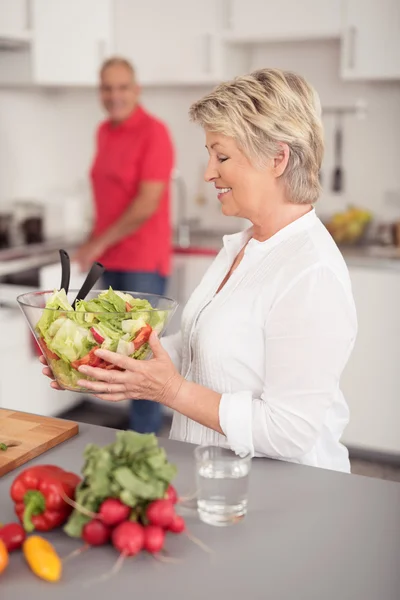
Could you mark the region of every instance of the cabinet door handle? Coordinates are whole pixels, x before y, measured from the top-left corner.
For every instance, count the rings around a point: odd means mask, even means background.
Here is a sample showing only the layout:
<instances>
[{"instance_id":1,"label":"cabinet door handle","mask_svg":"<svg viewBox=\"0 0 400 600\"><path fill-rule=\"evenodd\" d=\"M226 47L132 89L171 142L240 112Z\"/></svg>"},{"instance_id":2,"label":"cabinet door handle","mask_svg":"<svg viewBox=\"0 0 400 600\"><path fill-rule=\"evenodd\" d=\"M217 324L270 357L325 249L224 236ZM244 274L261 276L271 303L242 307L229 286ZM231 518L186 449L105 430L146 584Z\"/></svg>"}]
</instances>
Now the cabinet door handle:
<instances>
[{"instance_id":1,"label":"cabinet door handle","mask_svg":"<svg viewBox=\"0 0 400 600\"><path fill-rule=\"evenodd\" d=\"M223 0L223 28L227 30L231 30L232 29L233 21L233 5L232 7L233 0Z\"/></svg>"},{"instance_id":2,"label":"cabinet door handle","mask_svg":"<svg viewBox=\"0 0 400 600\"><path fill-rule=\"evenodd\" d=\"M32 27L32 5L31 0L26 0L25 7L25 21L26 29L27 31L31 31Z\"/></svg>"},{"instance_id":3,"label":"cabinet door handle","mask_svg":"<svg viewBox=\"0 0 400 600\"><path fill-rule=\"evenodd\" d=\"M107 48L106 41L103 39L102 39L98 41L98 52L99 64L101 65L104 61L106 58L106 46Z\"/></svg>"},{"instance_id":4,"label":"cabinet door handle","mask_svg":"<svg viewBox=\"0 0 400 600\"><path fill-rule=\"evenodd\" d=\"M348 32L348 68L352 70L355 68L355 63L356 43L356 38L357 30L355 26L350 26Z\"/></svg>"},{"instance_id":5,"label":"cabinet door handle","mask_svg":"<svg viewBox=\"0 0 400 600\"><path fill-rule=\"evenodd\" d=\"M212 57L211 55L212 37L210 33L204 35L204 71L206 74L210 74L212 69Z\"/></svg>"}]
</instances>

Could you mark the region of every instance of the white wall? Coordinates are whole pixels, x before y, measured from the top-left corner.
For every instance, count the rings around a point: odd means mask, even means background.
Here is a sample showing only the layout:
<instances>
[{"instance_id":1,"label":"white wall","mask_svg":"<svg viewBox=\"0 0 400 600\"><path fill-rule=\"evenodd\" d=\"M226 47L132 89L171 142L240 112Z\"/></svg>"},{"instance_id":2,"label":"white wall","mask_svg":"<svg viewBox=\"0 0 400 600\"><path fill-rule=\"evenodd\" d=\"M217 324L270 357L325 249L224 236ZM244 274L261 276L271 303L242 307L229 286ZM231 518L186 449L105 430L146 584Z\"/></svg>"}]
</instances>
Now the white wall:
<instances>
[{"instance_id":1,"label":"white wall","mask_svg":"<svg viewBox=\"0 0 400 600\"><path fill-rule=\"evenodd\" d=\"M60 91L0 89L0 208L5 202L17 197L39 197L51 202L59 189L80 186L85 182L92 155L95 127L102 116L95 91L87 90ZM366 120L358 120L351 116L345 118L344 151L346 192L341 198L326 191L320 205L320 212L330 212L349 202L359 203L379 212L383 210L385 192L400 188L400 83L342 83L339 78L339 44L334 42L297 44L274 44L258 48L251 57L251 67L274 66L296 70L306 76L319 91L323 105L349 104L361 97L368 102L368 114ZM202 132L193 125L189 124L187 114L190 103L208 91L206 87L190 88L148 88L143 91L143 103L151 111L166 121L170 128L176 145L178 166L187 182L191 204L191 215L200 215L205 224L217 228L236 229L238 224L222 217L212 188L201 182L201 174L207 159ZM323 172L325 186L330 181L333 167L333 117L324 118L326 129L326 155ZM194 196L199 193L206 193L208 201L203 208L194 203Z\"/></svg>"},{"instance_id":2,"label":"white wall","mask_svg":"<svg viewBox=\"0 0 400 600\"><path fill-rule=\"evenodd\" d=\"M45 91L0 89L0 207L14 198L37 197L51 203L63 189L74 191L77 186L81 192L85 184L92 157L95 128L103 116L94 90ZM237 231L238 222L228 223L220 213L220 207L212 187L204 184L203 175L207 154L204 144L204 136L201 130L188 122L188 107L202 94L207 92L209 88L177 89L144 89L142 100L147 109L165 121L170 129L176 146L177 164L187 183L189 200L189 215L201 217L205 225ZM206 194L207 204L201 207L194 202L197 194ZM173 215L175 221L177 217L177 202L175 201Z\"/></svg>"},{"instance_id":3,"label":"white wall","mask_svg":"<svg viewBox=\"0 0 400 600\"><path fill-rule=\"evenodd\" d=\"M344 193L339 196L329 191L334 163L333 148L335 117L331 115L324 117L326 148L324 163L322 171L324 191L320 206L320 212L330 212L349 203L359 203L379 213L384 212L385 194L390 191L400 189L400 82L384 83L344 83L339 76L339 42L312 42L296 44L271 44L256 49L251 57L250 68L273 67L288 69L299 72L315 86L321 98L322 107L345 106L354 104L361 97L368 105L366 118L361 120L352 115L345 115L344 120L344 144L343 151L346 188Z\"/></svg>"}]
</instances>

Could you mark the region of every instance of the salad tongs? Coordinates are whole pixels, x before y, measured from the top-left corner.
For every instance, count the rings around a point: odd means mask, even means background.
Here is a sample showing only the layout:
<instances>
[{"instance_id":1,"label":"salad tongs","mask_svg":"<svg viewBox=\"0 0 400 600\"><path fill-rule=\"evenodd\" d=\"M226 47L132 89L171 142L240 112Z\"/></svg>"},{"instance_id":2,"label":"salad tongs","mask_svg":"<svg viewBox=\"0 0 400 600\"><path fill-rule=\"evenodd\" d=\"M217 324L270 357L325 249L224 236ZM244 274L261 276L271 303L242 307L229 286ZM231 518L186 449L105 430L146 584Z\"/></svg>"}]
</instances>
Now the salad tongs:
<instances>
[{"instance_id":1,"label":"salad tongs","mask_svg":"<svg viewBox=\"0 0 400 600\"><path fill-rule=\"evenodd\" d=\"M65 250L61 249L59 251L61 263L61 272L62 270L61 279L60 290L64 289L67 295L68 294L70 281L70 259L68 254Z\"/></svg>"},{"instance_id":2,"label":"salad tongs","mask_svg":"<svg viewBox=\"0 0 400 600\"><path fill-rule=\"evenodd\" d=\"M92 266L72 305L73 309L75 309L77 300L83 300L91 290L103 274L105 270L104 266L100 262L95 262Z\"/></svg>"}]
</instances>

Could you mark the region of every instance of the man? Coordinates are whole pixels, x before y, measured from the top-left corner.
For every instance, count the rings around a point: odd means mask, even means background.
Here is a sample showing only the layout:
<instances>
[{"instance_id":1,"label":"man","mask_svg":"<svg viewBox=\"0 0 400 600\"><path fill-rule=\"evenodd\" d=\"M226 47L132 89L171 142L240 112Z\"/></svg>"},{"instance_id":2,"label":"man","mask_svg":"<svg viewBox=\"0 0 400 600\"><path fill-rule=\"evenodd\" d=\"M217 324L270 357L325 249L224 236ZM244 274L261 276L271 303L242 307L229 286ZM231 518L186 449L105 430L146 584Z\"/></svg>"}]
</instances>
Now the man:
<instances>
[{"instance_id":1,"label":"man","mask_svg":"<svg viewBox=\"0 0 400 600\"><path fill-rule=\"evenodd\" d=\"M164 294L170 268L171 248L171 228L169 210L170 184L174 161L174 152L169 132L163 123L146 112L139 103L139 88L132 65L122 58L111 58L104 63L100 72L100 98L109 118L100 125L97 134L97 149L91 172L95 211L95 221L93 231L88 241L78 249L75 259L80 265L82 271L87 271L96 259L106 267L104 284L118 290ZM162 419L161 405L145 400L135 400L131 405L130 428L140 432L158 432Z\"/></svg>"}]
</instances>

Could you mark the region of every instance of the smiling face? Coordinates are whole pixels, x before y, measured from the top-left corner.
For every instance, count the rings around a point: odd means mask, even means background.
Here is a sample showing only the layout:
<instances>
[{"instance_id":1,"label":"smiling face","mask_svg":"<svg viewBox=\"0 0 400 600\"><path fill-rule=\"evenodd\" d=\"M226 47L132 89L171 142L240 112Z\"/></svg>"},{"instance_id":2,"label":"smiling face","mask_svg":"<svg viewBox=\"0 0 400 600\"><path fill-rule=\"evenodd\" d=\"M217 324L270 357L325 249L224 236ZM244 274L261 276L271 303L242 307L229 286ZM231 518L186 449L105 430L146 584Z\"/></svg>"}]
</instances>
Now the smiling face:
<instances>
[{"instance_id":1,"label":"smiling face","mask_svg":"<svg viewBox=\"0 0 400 600\"><path fill-rule=\"evenodd\" d=\"M263 169L255 167L247 157L240 149L233 138L214 132L206 131L206 144L209 154L209 160L205 175L205 180L214 184L217 189L217 196L222 206L222 212L227 216L234 216L244 218L256 223L272 210L274 202L278 200L281 194L279 190L280 184L278 179L280 171L277 167L275 159L268 159Z\"/></svg>"},{"instance_id":2,"label":"smiling face","mask_svg":"<svg viewBox=\"0 0 400 600\"><path fill-rule=\"evenodd\" d=\"M138 100L140 89L134 78L132 71L122 64L114 64L109 66L101 73L100 88L100 95L102 103L109 116L110 120L115 123L119 123L127 119L136 107Z\"/></svg>"}]
</instances>

